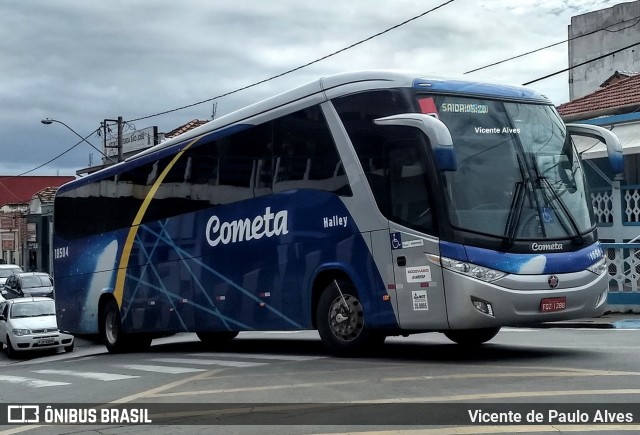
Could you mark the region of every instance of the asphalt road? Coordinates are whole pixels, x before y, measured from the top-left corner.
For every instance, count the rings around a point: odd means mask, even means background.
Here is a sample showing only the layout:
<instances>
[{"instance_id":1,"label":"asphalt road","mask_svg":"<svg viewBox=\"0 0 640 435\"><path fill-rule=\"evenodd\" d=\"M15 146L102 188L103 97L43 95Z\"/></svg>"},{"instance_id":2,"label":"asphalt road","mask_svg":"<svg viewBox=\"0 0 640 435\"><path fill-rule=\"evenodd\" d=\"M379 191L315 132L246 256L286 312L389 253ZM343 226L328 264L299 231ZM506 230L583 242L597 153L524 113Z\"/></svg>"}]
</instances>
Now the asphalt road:
<instances>
[{"instance_id":1,"label":"asphalt road","mask_svg":"<svg viewBox=\"0 0 640 435\"><path fill-rule=\"evenodd\" d=\"M544 433L564 431L621 433L640 430L640 331L636 329L551 328L547 329L505 329L487 345L470 349L454 345L439 333L388 339L382 349L365 358L335 358L325 353L316 332L279 333L244 333L230 343L212 350L188 333L157 340L148 352L109 356L101 345L79 341L76 351L13 361L0 356L0 401L7 406L33 404L95 409L98 416L103 408L131 407L146 410L151 423L142 424L46 425L33 423L0 426L0 434L103 433L224 433L253 434L360 433L407 434L476 433ZM543 414L537 425L527 424L527 412ZM505 419L496 425L491 418Z\"/></svg>"}]
</instances>

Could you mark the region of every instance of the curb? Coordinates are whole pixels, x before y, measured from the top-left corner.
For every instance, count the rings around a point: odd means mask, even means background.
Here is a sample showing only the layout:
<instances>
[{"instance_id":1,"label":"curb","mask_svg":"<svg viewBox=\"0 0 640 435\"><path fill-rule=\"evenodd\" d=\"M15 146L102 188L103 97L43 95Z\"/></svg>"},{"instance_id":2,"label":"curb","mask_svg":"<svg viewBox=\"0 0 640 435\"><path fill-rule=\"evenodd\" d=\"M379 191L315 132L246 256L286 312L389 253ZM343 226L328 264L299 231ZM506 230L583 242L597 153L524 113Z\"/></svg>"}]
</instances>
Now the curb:
<instances>
[{"instance_id":1,"label":"curb","mask_svg":"<svg viewBox=\"0 0 640 435\"><path fill-rule=\"evenodd\" d=\"M591 329L614 329L616 328L615 324L611 323L604 322L586 321L562 321L560 322L553 322L543 323L535 325L535 328L547 329L554 328L561 328L584 329L588 328Z\"/></svg>"},{"instance_id":2,"label":"curb","mask_svg":"<svg viewBox=\"0 0 640 435\"><path fill-rule=\"evenodd\" d=\"M640 319L604 319L592 319L574 320L554 322L541 323L534 326L536 328L562 328L585 329L640 329Z\"/></svg>"}]
</instances>

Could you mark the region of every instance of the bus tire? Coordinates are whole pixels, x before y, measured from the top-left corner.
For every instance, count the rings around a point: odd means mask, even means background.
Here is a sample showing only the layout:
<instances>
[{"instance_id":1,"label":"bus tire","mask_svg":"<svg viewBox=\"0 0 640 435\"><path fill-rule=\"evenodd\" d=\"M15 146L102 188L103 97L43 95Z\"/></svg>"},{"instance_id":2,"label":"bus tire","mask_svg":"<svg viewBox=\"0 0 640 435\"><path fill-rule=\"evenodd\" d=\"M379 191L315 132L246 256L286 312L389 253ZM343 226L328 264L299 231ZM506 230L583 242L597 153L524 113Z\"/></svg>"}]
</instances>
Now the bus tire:
<instances>
[{"instance_id":1,"label":"bus tire","mask_svg":"<svg viewBox=\"0 0 640 435\"><path fill-rule=\"evenodd\" d=\"M119 353L126 352L130 348L126 333L123 330L121 320L120 311L115 300L110 300L104 305L101 318L102 324L100 329L102 337L102 340L109 353Z\"/></svg>"},{"instance_id":2,"label":"bus tire","mask_svg":"<svg viewBox=\"0 0 640 435\"><path fill-rule=\"evenodd\" d=\"M444 332L445 336L457 344L468 346L473 346L482 344L490 340L496 336L500 330L499 326L494 328L471 329L463 330L450 330Z\"/></svg>"},{"instance_id":3,"label":"bus tire","mask_svg":"<svg viewBox=\"0 0 640 435\"><path fill-rule=\"evenodd\" d=\"M380 332L372 330L367 326L362 305L352 284L347 281L339 280L331 283L323 290L318 301L316 313L317 328L323 343L330 352L337 356L355 356L379 347L384 341L385 335Z\"/></svg>"},{"instance_id":4,"label":"bus tire","mask_svg":"<svg viewBox=\"0 0 640 435\"><path fill-rule=\"evenodd\" d=\"M208 345L214 345L226 342L231 340L235 338L239 333L238 331L208 331L204 332L197 332L196 334L199 339L204 343Z\"/></svg>"}]
</instances>

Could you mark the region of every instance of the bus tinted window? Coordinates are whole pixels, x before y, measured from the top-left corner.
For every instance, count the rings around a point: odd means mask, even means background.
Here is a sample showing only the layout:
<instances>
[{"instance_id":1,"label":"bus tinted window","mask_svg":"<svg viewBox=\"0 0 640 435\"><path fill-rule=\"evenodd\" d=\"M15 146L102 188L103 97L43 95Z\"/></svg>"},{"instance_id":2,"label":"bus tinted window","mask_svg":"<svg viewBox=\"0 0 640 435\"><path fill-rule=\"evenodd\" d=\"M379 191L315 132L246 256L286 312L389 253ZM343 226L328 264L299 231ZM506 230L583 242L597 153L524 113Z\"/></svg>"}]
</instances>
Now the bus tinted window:
<instances>
[{"instance_id":1,"label":"bus tinted window","mask_svg":"<svg viewBox=\"0 0 640 435\"><path fill-rule=\"evenodd\" d=\"M304 188L310 188L330 191L342 195L351 195L351 193L345 173L331 134L327 127L324 117L318 107L313 107L279 119L273 122L273 158L265 168L270 167L273 171L273 178L272 188L275 192L289 189Z\"/></svg>"},{"instance_id":2,"label":"bus tinted window","mask_svg":"<svg viewBox=\"0 0 640 435\"><path fill-rule=\"evenodd\" d=\"M434 233L434 228L430 200L428 177L426 168L428 156L427 144L416 130L408 127L377 126L372 120L395 114L413 111L400 91L386 90L361 93L335 99L334 104L348 133L360 161L379 210L389 219L407 226L415 228L427 233Z\"/></svg>"},{"instance_id":3,"label":"bus tinted window","mask_svg":"<svg viewBox=\"0 0 640 435\"><path fill-rule=\"evenodd\" d=\"M197 142L176 160L174 154L136 166L134 161L115 178L99 180L57 197L56 232L69 238L130 227L137 212L154 185L159 184L144 216L143 223L219 205L292 189L320 189L343 195L351 195L349 184L332 137L320 108L314 106L216 140ZM80 220L88 224L80 226L74 224Z\"/></svg>"}]
</instances>

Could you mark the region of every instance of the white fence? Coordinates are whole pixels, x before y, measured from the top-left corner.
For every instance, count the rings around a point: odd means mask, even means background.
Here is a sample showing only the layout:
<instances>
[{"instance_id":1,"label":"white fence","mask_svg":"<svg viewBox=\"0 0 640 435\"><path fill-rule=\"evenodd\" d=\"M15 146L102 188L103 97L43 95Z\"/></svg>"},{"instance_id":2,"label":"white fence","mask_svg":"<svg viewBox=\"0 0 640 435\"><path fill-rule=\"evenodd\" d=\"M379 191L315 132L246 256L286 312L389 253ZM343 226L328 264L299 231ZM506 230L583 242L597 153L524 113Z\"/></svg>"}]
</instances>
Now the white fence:
<instances>
[{"instance_id":1,"label":"white fence","mask_svg":"<svg viewBox=\"0 0 640 435\"><path fill-rule=\"evenodd\" d=\"M592 205L598 225L598 232L607 256L610 289L608 300L610 311L640 311L640 243L629 243L640 239L640 186L616 186L604 189L594 189L591 194Z\"/></svg>"}]
</instances>

